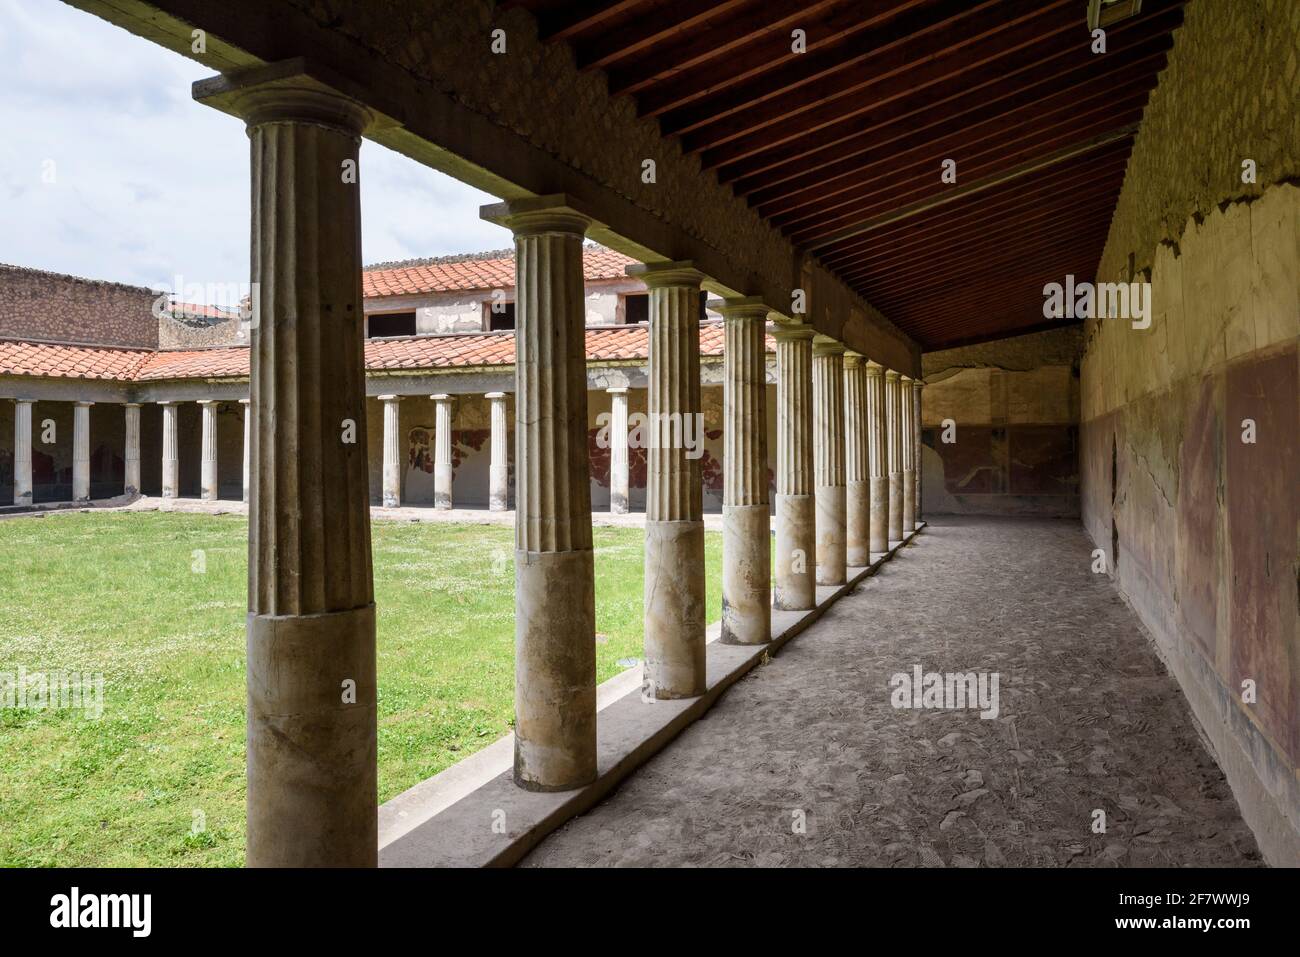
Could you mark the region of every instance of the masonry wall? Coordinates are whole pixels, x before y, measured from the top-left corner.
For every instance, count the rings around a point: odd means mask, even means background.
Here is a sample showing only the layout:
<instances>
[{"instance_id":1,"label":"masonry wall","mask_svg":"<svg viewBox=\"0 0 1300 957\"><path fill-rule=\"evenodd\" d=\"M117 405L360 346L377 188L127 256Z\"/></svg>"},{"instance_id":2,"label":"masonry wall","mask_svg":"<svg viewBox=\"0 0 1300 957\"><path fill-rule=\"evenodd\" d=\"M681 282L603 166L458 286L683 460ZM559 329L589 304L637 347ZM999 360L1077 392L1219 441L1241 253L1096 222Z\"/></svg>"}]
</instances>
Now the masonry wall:
<instances>
[{"instance_id":1,"label":"masonry wall","mask_svg":"<svg viewBox=\"0 0 1300 957\"><path fill-rule=\"evenodd\" d=\"M50 341L154 348L158 342L158 322L151 310L157 294L146 288L88 280L19 267L0 265L0 337L31 339Z\"/></svg>"},{"instance_id":2,"label":"masonry wall","mask_svg":"<svg viewBox=\"0 0 1300 957\"><path fill-rule=\"evenodd\" d=\"M1152 313L1149 329L1116 318L1087 323L1081 371L1081 512L1086 531L1107 554L1110 571L1176 676L1267 857L1274 864L1300 864L1300 559L1300 502L1298 327L1300 323L1300 148L1300 113L1295 103L1300 57L1300 5L1288 2L1193 0L1138 135L1099 271L1101 281L1151 281ZM1254 160L1258 182L1242 182L1243 160Z\"/></svg>"},{"instance_id":3,"label":"masonry wall","mask_svg":"<svg viewBox=\"0 0 1300 957\"><path fill-rule=\"evenodd\" d=\"M1015 337L985 344L927 353L922 358L926 386L922 393L922 499L924 514L976 514L1078 517L1079 511L1078 481L1079 361L1082 345L1081 329L1077 326Z\"/></svg>"}]
</instances>

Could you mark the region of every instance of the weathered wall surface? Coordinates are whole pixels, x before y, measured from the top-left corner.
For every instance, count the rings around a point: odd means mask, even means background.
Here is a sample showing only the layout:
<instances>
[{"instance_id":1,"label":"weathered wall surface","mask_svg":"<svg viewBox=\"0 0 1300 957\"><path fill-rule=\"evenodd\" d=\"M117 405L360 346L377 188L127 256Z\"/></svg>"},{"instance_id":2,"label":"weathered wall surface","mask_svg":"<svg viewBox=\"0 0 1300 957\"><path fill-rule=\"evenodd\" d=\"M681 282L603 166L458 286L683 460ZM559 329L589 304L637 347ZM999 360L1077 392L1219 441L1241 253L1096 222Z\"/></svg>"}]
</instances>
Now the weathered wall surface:
<instances>
[{"instance_id":1,"label":"weathered wall surface","mask_svg":"<svg viewBox=\"0 0 1300 957\"><path fill-rule=\"evenodd\" d=\"M1138 135L1099 271L1100 281L1150 280L1153 316L1148 329L1114 318L1087 323L1081 373L1082 508L1084 525L1107 558L1118 585L1143 620L1186 694L1270 862L1300 864L1300 560L1300 501L1298 332L1300 328L1300 116L1294 93L1300 83L1300 5L1282 0L1193 0ZM1242 182L1243 160L1256 163L1257 183Z\"/></svg>"},{"instance_id":2,"label":"weathered wall surface","mask_svg":"<svg viewBox=\"0 0 1300 957\"><path fill-rule=\"evenodd\" d=\"M170 316L163 316L157 320L158 328L158 338L157 347L161 349L197 349L248 344L247 332L241 335L242 324L239 319L214 320L205 318L177 319Z\"/></svg>"},{"instance_id":3,"label":"weathered wall surface","mask_svg":"<svg viewBox=\"0 0 1300 957\"><path fill-rule=\"evenodd\" d=\"M997 514L1077 517L1079 513L1078 483L1079 359L1082 342L1081 329L1076 326L926 354L922 357L926 386L922 393L922 501L925 514Z\"/></svg>"},{"instance_id":4,"label":"weathered wall surface","mask_svg":"<svg viewBox=\"0 0 1300 957\"><path fill-rule=\"evenodd\" d=\"M158 341L158 321L151 311L157 293L145 288L83 279L31 269L0 264L0 337L75 343L156 348Z\"/></svg>"}]
</instances>

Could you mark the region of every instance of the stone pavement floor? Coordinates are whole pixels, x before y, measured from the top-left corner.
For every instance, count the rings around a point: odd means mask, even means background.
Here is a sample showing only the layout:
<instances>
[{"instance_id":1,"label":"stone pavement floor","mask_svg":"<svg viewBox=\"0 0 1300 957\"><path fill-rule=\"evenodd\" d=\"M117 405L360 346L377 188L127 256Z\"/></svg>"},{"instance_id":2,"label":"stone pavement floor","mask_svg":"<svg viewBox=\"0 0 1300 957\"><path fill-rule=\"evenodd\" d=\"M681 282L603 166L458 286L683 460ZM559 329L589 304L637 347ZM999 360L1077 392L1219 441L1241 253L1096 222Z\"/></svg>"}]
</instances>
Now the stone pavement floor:
<instances>
[{"instance_id":1,"label":"stone pavement floor","mask_svg":"<svg viewBox=\"0 0 1300 957\"><path fill-rule=\"evenodd\" d=\"M1221 772L1202 743L1187 703L1134 616L1105 576L1092 573L1091 544L1076 521L940 517L891 562L775 656L728 691L713 709L632 776L613 795L545 840L522 866L663 865L728 866L1259 866L1263 861ZM997 672L999 714L983 720L977 710L895 709L890 677L920 667L923 672ZM1095 810L1105 813L1105 833L1094 833Z\"/></svg>"}]
</instances>

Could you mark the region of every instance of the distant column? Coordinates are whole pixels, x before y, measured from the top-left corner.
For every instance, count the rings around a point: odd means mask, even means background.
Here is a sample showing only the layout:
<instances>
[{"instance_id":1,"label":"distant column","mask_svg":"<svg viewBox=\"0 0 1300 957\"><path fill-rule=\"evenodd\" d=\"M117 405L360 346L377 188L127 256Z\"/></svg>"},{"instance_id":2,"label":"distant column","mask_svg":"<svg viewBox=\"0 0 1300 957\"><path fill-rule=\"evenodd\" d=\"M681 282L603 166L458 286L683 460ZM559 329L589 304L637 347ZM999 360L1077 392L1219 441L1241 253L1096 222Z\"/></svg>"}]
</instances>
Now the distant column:
<instances>
[{"instance_id":1,"label":"distant column","mask_svg":"<svg viewBox=\"0 0 1300 957\"><path fill-rule=\"evenodd\" d=\"M868 361L865 369L867 404L867 425L869 437L870 487L870 525L869 530L870 552L880 554L888 551L889 488L885 412L885 383L882 366L874 361Z\"/></svg>"},{"instance_id":2,"label":"distant column","mask_svg":"<svg viewBox=\"0 0 1300 957\"><path fill-rule=\"evenodd\" d=\"M140 443L140 403L126 403L124 407L125 438L124 445L124 493L129 496L138 494L141 482Z\"/></svg>"},{"instance_id":3,"label":"distant column","mask_svg":"<svg viewBox=\"0 0 1300 957\"><path fill-rule=\"evenodd\" d=\"M809 610L815 607L815 557L816 545L813 454L812 329L804 324L785 323L777 325L774 333L777 351L777 460L776 541L774 607L787 610Z\"/></svg>"},{"instance_id":4,"label":"distant column","mask_svg":"<svg viewBox=\"0 0 1300 957\"><path fill-rule=\"evenodd\" d=\"M648 414L650 435L647 477L645 542L644 629L645 674L657 699L695 697L705 692L705 581L701 462L699 455L687 448L687 438L702 444L699 345L700 294L703 275L686 262L628 267L628 273L644 280L649 290L649 369Z\"/></svg>"},{"instance_id":5,"label":"distant column","mask_svg":"<svg viewBox=\"0 0 1300 957\"><path fill-rule=\"evenodd\" d=\"M629 484L628 413L628 389L624 387L612 387L605 390L611 395L611 414L609 428L610 468L610 512L616 514L626 514L628 510Z\"/></svg>"},{"instance_id":6,"label":"distant column","mask_svg":"<svg viewBox=\"0 0 1300 957\"><path fill-rule=\"evenodd\" d=\"M383 406L382 506L386 508L394 508L400 506L401 474L400 411L399 405L400 396L389 394L377 397Z\"/></svg>"},{"instance_id":7,"label":"distant column","mask_svg":"<svg viewBox=\"0 0 1300 957\"><path fill-rule=\"evenodd\" d=\"M918 525L922 520L921 506L922 484L922 390L925 384L922 379L913 379L913 419L914 441L914 469L915 473L914 492L914 517Z\"/></svg>"},{"instance_id":8,"label":"distant column","mask_svg":"<svg viewBox=\"0 0 1300 957\"><path fill-rule=\"evenodd\" d=\"M203 400L198 403L201 407L201 461L200 498L207 501L215 501L218 497L217 438L217 403L212 400Z\"/></svg>"},{"instance_id":9,"label":"distant column","mask_svg":"<svg viewBox=\"0 0 1300 957\"><path fill-rule=\"evenodd\" d=\"M885 377L887 452L889 467L888 510L888 534L890 542L902 541L902 508L903 479L902 468L902 435L900 415L900 374L893 370L886 370Z\"/></svg>"},{"instance_id":10,"label":"distant column","mask_svg":"<svg viewBox=\"0 0 1300 957\"><path fill-rule=\"evenodd\" d=\"M90 456L89 433L89 412L92 402L78 401L74 406L73 467L72 496L74 501L82 502L90 500Z\"/></svg>"},{"instance_id":11,"label":"distant column","mask_svg":"<svg viewBox=\"0 0 1300 957\"><path fill-rule=\"evenodd\" d=\"M247 503L249 499L252 443L251 438L251 415L250 408L251 400L241 398L240 402L243 418L243 452L242 475L242 500Z\"/></svg>"},{"instance_id":12,"label":"distant column","mask_svg":"<svg viewBox=\"0 0 1300 957\"><path fill-rule=\"evenodd\" d=\"M869 435L866 418L866 383L863 364L865 359L860 353L846 352L844 360L844 413L846 508L846 564L851 567L864 567L870 565L870 504Z\"/></svg>"},{"instance_id":13,"label":"distant column","mask_svg":"<svg viewBox=\"0 0 1300 957\"><path fill-rule=\"evenodd\" d=\"M452 399L450 395L439 394L430 397L435 404L434 506L439 509L451 509L453 505L452 425Z\"/></svg>"},{"instance_id":14,"label":"distant column","mask_svg":"<svg viewBox=\"0 0 1300 957\"><path fill-rule=\"evenodd\" d=\"M721 309L724 319L724 476L722 606L721 640L736 644L759 644L771 641L771 513L769 501L766 389L766 326L769 309L759 298L726 299Z\"/></svg>"},{"instance_id":15,"label":"distant column","mask_svg":"<svg viewBox=\"0 0 1300 957\"><path fill-rule=\"evenodd\" d=\"M490 445L489 494L489 510L494 511L508 510L508 444L506 394L502 392L492 392L485 395L490 403L490 420L491 426Z\"/></svg>"},{"instance_id":16,"label":"distant column","mask_svg":"<svg viewBox=\"0 0 1300 957\"><path fill-rule=\"evenodd\" d=\"M813 344L814 448L816 498L817 584L822 585L838 585L846 582L846 558L845 519L846 495L844 473L843 396L843 346L835 340L818 335Z\"/></svg>"},{"instance_id":17,"label":"distant column","mask_svg":"<svg viewBox=\"0 0 1300 957\"><path fill-rule=\"evenodd\" d=\"M912 379L907 376L900 376L900 426L901 432L903 489L902 508L902 529L905 534L915 529L915 438L913 422L913 398Z\"/></svg>"},{"instance_id":18,"label":"distant column","mask_svg":"<svg viewBox=\"0 0 1300 957\"><path fill-rule=\"evenodd\" d=\"M15 417L14 500L15 505L27 506L33 504L32 433L32 416L33 400L17 399L15 407Z\"/></svg>"},{"instance_id":19,"label":"distant column","mask_svg":"<svg viewBox=\"0 0 1300 957\"><path fill-rule=\"evenodd\" d=\"M158 403L162 408L162 468L161 491L162 497L166 499L174 499L178 497L179 476L177 434L177 404L172 401L163 401Z\"/></svg>"}]
</instances>

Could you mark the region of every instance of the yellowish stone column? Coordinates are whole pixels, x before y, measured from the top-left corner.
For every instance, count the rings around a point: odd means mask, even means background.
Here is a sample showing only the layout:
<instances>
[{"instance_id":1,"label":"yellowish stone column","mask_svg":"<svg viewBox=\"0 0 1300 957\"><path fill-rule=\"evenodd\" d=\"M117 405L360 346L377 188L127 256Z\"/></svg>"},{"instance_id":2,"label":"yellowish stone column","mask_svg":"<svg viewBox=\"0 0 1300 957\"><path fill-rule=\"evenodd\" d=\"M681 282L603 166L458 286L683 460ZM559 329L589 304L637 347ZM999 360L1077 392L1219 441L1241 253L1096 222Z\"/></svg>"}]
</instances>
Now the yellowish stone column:
<instances>
[{"instance_id":1,"label":"yellowish stone column","mask_svg":"<svg viewBox=\"0 0 1300 957\"><path fill-rule=\"evenodd\" d=\"M914 446L914 469L915 473L914 490L914 517L917 524L921 523L922 519L921 505L922 489L922 460L923 456L922 427L922 390L925 384L922 379L913 379L913 424Z\"/></svg>"},{"instance_id":2,"label":"yellowish stone column","mask_svg":"<svg viewBox=\"0 0 1300 957\"><path fill-rule=\"evenodd\" d=\"M494 511L508 510L508 448L506 394L502 392L492 392L485 395L490 404L490 430L489 510Z\"/></svg>"},{"instance_id":3,"label":"yellowish stone column","mask_svg":"<svg viewBox=\"0 0 1300 957\"><path fill-rule=\"evenodd\" d=\"M864 358L861 354L849 351L844 356L844 425L845 447L846 513L846 562L849 567L865 567L870 565L870 501L869 434L866 418L866 379L864 371Z\"/></svg>"},{"instance_id":4,"label":"yellowish stone column","mask_svg":"<svg viewBox=\"0 0 1300 957\"><path fill-rule=\"evenodd\" d=\"M178 407L174 401L162 401L158 403L162 409L162 455L161 478L161 496L165 499L176 499L179 494L179 475L178 452L177 419Z\"/></svg>"},{"instance_id":5,"label":"yellowish stone column","mask_svg":"<svg viewBox=\"0 0 1300 957\"><path fill-rule=\"evenodd\" d=\"M913 411L914 407L912 381L910 377L900 375L900 425L902 437L903 494L902 501L902 530L905 535L915 529L915 437L913 421Z\"/></svg>"},{"instance_id":6,"label":"yellowish stone column","mask_svg":"<svg viewBox=\"0 0 1300 957\"><path fill-rule=\"evenodd\" d=\"M786 610L809 610L815 607L815 568L816 534L813 455L812 328L804 324L780 322L774 330L777 353L777 458L776 541L774 607Z\"/></svg>"},{"instance_id":7,"label":"yellowish stone column","mask_svg":"<svg viewBox=\"0 0 1300 957\"><path fill-rule=\"evenodd\" d=\"M212 400L201 400L199 404L201 408L201 463L200 496L202 500L215 501L218 497L217 426L217 403Z\"/></svg>"},{"instance_id":8,"label":"yellowish stone column","mask_svg":"<svg viewBox=\"0 0 1300 957\"><path fill-rule=\"evenodd\" d=\"M888 529L890 543L901 541L903 532L903 473L902 426L900 413L901 397L900 374L892 369L885 372L887 452L889 466Z\"/></svg>"},{"instance_id":9,"label":"yellowish stone column","mask_svg":"<svg viewBox=\"0 0 1300 957\"><path fill-rule=\"evenodd\" d=\"M816 498L816 531L817 585L838 585L846 582L846 498L844 463L843 394L843 362L844 346L829 337L818 335L813 342L814 448Z\"/></svg>"},{"instance_id":10,"label":"yellowish stone column","mask_svg":"<svg viewBox=\"0 0 1300 957\"><path fill-rule=\"evenodd\" d=\"M868 360L865 368L867 407L867 418L870 473L870 513L869 546L872 553L878 554L888 552L889 489L885 411L885 382L882 365Z\"/></svg>"}]
</instances>

